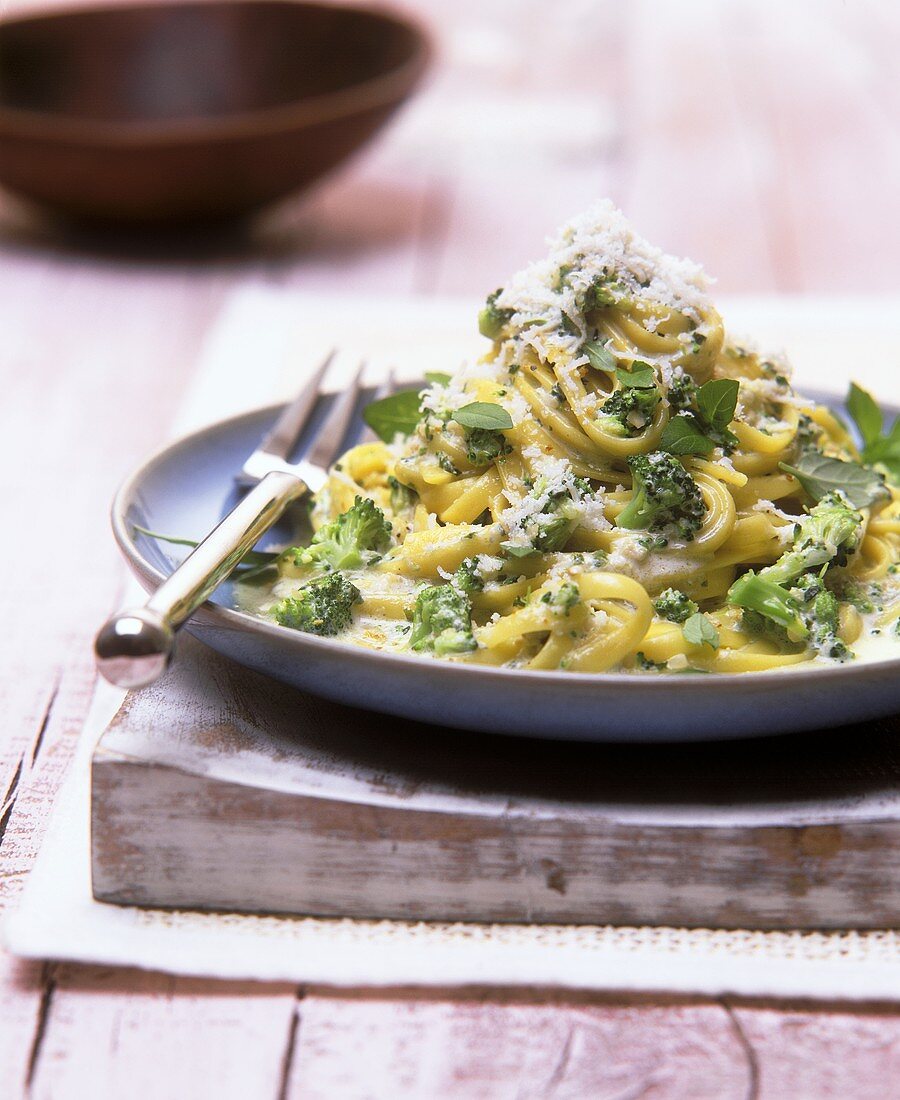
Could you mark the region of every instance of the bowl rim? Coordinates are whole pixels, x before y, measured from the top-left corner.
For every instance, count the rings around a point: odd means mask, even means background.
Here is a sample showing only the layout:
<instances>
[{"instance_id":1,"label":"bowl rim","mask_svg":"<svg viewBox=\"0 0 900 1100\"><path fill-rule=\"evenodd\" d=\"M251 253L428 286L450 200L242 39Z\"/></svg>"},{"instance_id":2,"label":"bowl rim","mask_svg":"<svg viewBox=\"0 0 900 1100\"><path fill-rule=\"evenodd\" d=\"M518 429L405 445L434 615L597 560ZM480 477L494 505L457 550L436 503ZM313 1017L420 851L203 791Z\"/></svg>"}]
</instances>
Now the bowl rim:
<instances>
[{"instance_id":1,"label":"bowl rim","mask_svg":"<svg viewBox=\"0 0 900 1100\"><path fill-rule=\"evenodd\" d=\"M900 673L900 655L881 660L808 667L797 665L751 673L720 673L678 676L619 672L584 673L561 670L526 670L455 662L372 649L337 640L294 631L233 608L206 601L195 613L208 624L226 630L255 630L275 642L302 651L308 648L336 658L364 660L384 667L387 674L395 667L430 675L473 679L524 684L533 688L566 686L570 692L599 691L603 688L647 691L665 696L674 692L714 695L731 689L745 695L770 691L775 685L814 688L824 677L845 682L879 680ZM196 441L250 419L267 416L273 420L284 405L280 402L255 407L186 432L155 450L126 477L113 497L110 513L112 529L120 550L137 578L152 591L167 578L140 553L127 520L127 510L143 480L181 450L189 449Z\"/></svg>"},{"instance_id":2,"label":"bowl rim","mask_svg":"<svg viewBox=\"0 0 900 1100\"><path fill-rule=\"evenodd\" d=\"M245 7L268 6L295 7L369 16L409 32L413 51L406 60L387 71L333 91L307 97L289 103L206 118L119 120L65 116L53 111L23 109L0 105L0 136L34 140L47 140L65 144L89 144L119 147L161 146L262 137L290 129L302 129L401 104L421 79L436 51L423 22L405 11L399 11L376 2L330 3L319 0L185 0L184 4L173 0L141 0L129 4L100 3L82 7L60 6L0 18L0 36L6 27L50 21L66 16L209 7Z\"/></svg>"}]
</instances>

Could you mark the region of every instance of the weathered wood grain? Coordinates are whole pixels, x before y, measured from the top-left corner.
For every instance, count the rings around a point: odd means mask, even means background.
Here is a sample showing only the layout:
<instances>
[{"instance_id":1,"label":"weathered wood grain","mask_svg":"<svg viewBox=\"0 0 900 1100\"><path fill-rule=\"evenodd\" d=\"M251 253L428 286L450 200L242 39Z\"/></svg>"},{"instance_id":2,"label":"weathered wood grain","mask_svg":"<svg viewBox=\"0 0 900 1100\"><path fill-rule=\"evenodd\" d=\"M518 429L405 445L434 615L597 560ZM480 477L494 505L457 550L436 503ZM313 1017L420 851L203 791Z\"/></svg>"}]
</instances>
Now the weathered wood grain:
<instances>
[{"instance_id":1,"label":"weathered wood grain","mask_svg":"<svg viewBox=\"0 0 900 1100\"><path fill-rule=\"evenodd\" d=\"M183 637L178 660L159 684L131 696L99 742L92 764L92 852L94 896L101 900L136 905L380 918L724 927L890 927L900 922L900 777L894 720L859 728L742 743L671 747L571 745L449 731L342 707L274 683Z\"/></svg>"}]
</instances>

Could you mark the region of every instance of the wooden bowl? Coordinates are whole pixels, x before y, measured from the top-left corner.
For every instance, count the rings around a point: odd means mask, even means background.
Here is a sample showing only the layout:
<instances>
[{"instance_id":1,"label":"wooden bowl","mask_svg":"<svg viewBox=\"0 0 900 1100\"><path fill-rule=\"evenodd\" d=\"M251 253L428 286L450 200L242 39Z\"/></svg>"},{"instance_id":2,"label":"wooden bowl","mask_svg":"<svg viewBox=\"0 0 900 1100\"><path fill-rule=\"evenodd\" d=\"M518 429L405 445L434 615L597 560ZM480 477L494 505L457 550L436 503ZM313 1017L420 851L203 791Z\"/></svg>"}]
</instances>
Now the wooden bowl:
<instances>
[{"instance_id":1,"label":"wooden bowl","mask_svg":"<svg viewBox=\"0 0 900 1100\"><path fill-rule=\"evenodd\" d=\"M404 18L375 10L284 0L211 0L61 11L0 22L0 185L71 217L95 221L151 225L207 222L238 217L307 186L344 160L376 132L412 91L427 65L429 49L423 32Z\"/></svg>"}]
</instances>

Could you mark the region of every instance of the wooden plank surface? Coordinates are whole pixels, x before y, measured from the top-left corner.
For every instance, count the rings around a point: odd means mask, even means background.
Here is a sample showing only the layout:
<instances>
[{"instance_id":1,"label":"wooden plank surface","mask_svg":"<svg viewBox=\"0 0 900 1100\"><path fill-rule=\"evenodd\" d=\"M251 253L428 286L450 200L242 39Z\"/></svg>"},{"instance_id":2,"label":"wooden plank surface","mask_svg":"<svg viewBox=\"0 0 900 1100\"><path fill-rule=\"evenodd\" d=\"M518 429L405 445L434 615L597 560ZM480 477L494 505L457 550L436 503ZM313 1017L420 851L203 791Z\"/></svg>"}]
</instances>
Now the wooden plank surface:
<instances>
[{"instance_id":1,"label":"wooden plank surface","mask_svg":"<svg viewBox=\"0 0 900 1100\"><path fill-rule=\"evenodd\" d=\"M178 660L159 684L130 696L97 745L92 764L92 881L95 898L128 905L344 917L735 928L876 928L900 925L900 764L894 751L900 724L893 719L855 728L736 743L667 746L566 744L464 733L362 711L303 694L226 660L189 637L180 639Z\"/></svg>"},{"instance_id":2,"label":"wooden plank surface","mask_svg":"<svg viewBox=\"0 0 900 1100\"><path fill-rule=\"evenodd\" d=\"M725 291L900 291L897 227L900 11L892 0L803 0L775 7L746 0L556 4L549 25L537 0L500 5L456 3L452 21L437 0L407 1L442 30L442 70L407 119L330 187L269 217L250 235L210 243L106 241L49 228L8 201L0 210L2 499L18 536L4 539L2 729L0 736L0 903L12 904L35 851L90 697L90 634L116 600L123 574L105 527L107 500L120 475L164 436L223 291L246 280L270 280L309 290L483 293L534 252L553 223L597 193L611 193L650 235L705 262ZM43 967L0 961L0 1055L5 1095L80 1096L454 1096L867 1097L898 1096L898 1018L886 1010L570 999L539 993L522 1001L495 990L470 998L369 997L198 982L190 983L90 968ZM461 93L500 103L468 155L464 128L452 155L443 147L449 108ZM567 93L586 110L556 127L509 114L509 98Z\"/></svg>"}]
</instances>

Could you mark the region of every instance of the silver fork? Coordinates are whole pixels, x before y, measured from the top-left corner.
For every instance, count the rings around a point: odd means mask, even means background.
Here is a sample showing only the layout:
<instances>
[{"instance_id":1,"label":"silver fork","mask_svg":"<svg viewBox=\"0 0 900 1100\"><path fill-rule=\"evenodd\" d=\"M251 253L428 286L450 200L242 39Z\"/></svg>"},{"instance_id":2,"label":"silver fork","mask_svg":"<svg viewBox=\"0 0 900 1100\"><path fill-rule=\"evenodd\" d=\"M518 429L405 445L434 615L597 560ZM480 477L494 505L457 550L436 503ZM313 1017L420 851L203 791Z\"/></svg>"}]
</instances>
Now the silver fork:
<instances>
[{"instance_id":1,"label":"silver fork","mask_svg":"<svg viewBox=\"0 0 900 1100\"><path fill-rule=\"evenodd\" d=\"M327 477L327 470L339 454L357 402L363 366L359 367L349 385L335 400L303 459L294 465L288 461L320 394L320 382L334 358L332 351L294 400L288 405L234 478L240 487L254 486L142 606L113 615L97 634L94 647L98 669L107 680L121 687L138 688L149 685L163 673L173 653L176 632L234 569L236 565L293 502L322 487Z\"/></svg>"}]
</instances>

